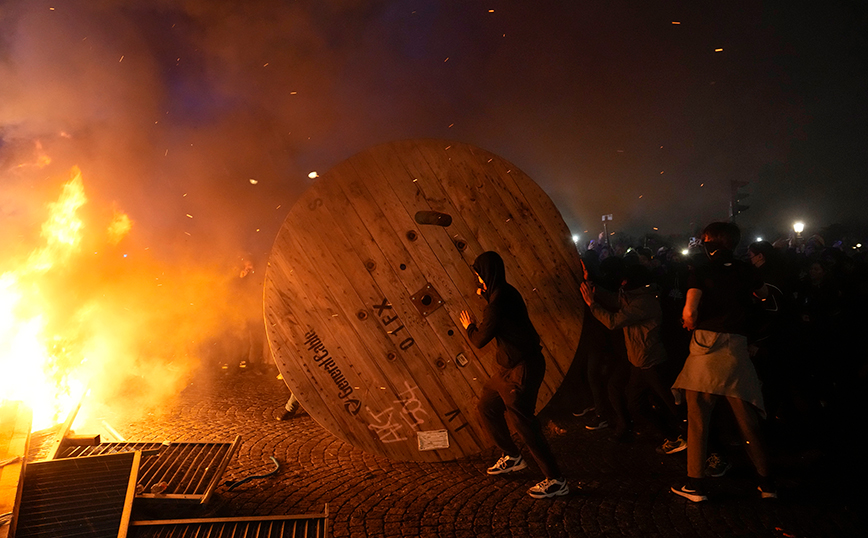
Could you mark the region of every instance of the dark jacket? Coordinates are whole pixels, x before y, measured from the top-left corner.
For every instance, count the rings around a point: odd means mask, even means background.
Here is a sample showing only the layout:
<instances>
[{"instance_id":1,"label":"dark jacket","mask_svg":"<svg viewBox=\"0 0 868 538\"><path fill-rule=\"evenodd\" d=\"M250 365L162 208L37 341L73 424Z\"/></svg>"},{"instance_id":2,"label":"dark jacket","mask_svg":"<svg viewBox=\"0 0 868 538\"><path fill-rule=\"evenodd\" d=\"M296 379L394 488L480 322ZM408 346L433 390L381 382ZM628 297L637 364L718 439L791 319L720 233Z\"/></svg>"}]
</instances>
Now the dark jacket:
<instances>
[{"instance_id":1,"label":"dark jacket","mask_svg":"<svg viewBox=\"0 0 868 538\"><path fill-rule=\"evenodd\" d=\"M520 293L511 285L506 282L503 259L496 253L489 251L480 255L473 264L473 268L486 284L487 289L482 295L488 302L482 320L478 326L472 322L467 329L467 336L476 348L482 348L494 338L497 345L496 360L499 365L505 368L512 368L523 362L544 361L541 349L540 338L529 317L525 303Z\"/></svg>"}]
</instances>

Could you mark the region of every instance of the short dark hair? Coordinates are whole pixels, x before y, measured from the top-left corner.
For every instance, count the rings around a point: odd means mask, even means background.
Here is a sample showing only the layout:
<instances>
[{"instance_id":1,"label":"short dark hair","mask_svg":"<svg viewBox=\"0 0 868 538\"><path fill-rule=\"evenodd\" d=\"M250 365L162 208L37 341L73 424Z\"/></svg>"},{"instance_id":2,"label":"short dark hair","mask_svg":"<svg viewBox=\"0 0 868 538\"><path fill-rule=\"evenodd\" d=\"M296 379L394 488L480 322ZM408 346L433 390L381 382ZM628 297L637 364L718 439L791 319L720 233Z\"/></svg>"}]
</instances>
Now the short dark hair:
<instances>
[{"instance_id":1,"label":"short dark hair","mask_svg":"<svg viewBox=\"0 0 868 538\"><path fill-rule=\"evenodd\" d=\"M762 254L766 260L770 259L775 255L775 251L774 247L770 242L766 241L758 241L749 245L748 249L755 255Z\"/></svg>"},{"instance_id":2,"label":"short dark hair","mask_svg":"<svg viewBox=\"0 0 868 538\"><path fill-rule=\"evenodd\" d=\"M728 250L733 251L740 241L741 237L741 232L736 224L729 222L712 222L703 229L702 234L703 241L708 240L719 244Z\"/></svg>"},{"instance_id":3,"label":"short dark hair","mask_svg":"<svg viewBox=\"0 0 868 538\"><path fill-rule=\"evenodd\" d=\"M623 274L624 286L625 289L630 290L646 286L652 282L652 276L650 270L646 267L639 264L634 264L626 267Z\"/></svg>"}]
</instances>

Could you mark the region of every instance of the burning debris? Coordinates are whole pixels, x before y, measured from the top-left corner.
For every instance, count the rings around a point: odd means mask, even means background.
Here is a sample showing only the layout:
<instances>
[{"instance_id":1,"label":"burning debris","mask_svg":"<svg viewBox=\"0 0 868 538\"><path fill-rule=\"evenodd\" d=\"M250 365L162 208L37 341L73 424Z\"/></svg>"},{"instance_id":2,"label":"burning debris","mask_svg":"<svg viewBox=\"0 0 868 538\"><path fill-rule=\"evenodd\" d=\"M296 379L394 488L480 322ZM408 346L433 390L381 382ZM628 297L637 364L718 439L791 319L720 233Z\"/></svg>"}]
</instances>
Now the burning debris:
<instances>
[{"instance_id":1,"label":"burning debris","mask_svg":"<svg viewBox=\"0 0 868 538\"><path fill-rule=\"evenodd\" d=\"M76 424L82 425L92 418L100 425L101 417L89 415L101 409L101 402L114 401L113 406L144 411L164 402L183 387L212 342L221 338L226 328L243 325L227 290L237 273L193 266L180 265L168 267L154 259L155 249L135 247L129 239L136 221L119 208L89 207L81 169L73 167L56 200L45 205L46 212L40 233L31 248L19 254L3 252L0 277L0 400L22 401L33 410L33 431L62 422L72 407L79 404L87 391L89 405L84 405Z\"/></svg>"},{"instance_id":2,"label":"burning debris","mask_svg":"<svg viewBox=\"0 0 868 538\"><path fill-rule=\"evenodd\" d=\"M75 329L52 314L50 291L57 286L55 277L70 261L80 247L83 223L77 215L78 209L86 203L80 170L75 167L58 200L48 205L50 215L43 225L41 236L45 243L33 251L24 263L0 275L0 364L4 373L0 383L0 393L4 399L25 401L34 413L34 426L38 429L59 422L64 409L68 409L83 391L87 383L80 373L86 359L80 347L81 340ZM73 314L72 319L81 319L79 315Z\"/></svg>"}]
</instances>

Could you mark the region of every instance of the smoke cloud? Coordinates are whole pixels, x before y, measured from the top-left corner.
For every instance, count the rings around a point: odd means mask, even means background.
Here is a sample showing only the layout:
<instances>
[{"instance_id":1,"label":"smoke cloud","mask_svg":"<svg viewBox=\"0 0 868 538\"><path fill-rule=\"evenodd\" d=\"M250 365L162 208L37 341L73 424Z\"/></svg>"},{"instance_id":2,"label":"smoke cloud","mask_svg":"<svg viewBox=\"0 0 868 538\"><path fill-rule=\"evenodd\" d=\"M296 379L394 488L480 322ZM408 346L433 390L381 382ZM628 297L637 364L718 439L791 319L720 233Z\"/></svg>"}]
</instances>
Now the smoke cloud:
<instances>
[{"instance_id":1,"label":"smoke cloud","mask_svg":"<svg viewBox=\"0 0 868 538\"><path fill-rule=\"evenodd\" d=\"M819 223L861 213L866 159L861 150L866 137L864 43L841 28L841 21L859 20L843 7L804 4L785 13L755 2L658 4L541 1L521 3L406 0L231 1L227 0L71 0L63 2L0 2L0 250L4 272L39 244L40 225L74 165L81 168L88 199L84 212L102 243L90 245L98 253L75 269L75 278L94 297L122 296L102 313L136 342L135 365L117 363L116 370L159 371L166 357L202 355L200 347L261 314L256 305L241 307L235 288L241 266L251 260L260 279L273 238L295 199L309 186L308 172L323 171L373 144L408 138L452 138L493 151L526 171L555 201L571 229L588 240L601 230L600 215L615 214L609 229L682 235L727 216L730 181L750 181L752 196L745 223L773 227L796 216ZM131 230L115 244L104 233L118 212L129 217ZM144 329L153 335L147 342L136 336Z\"/></svg>"}]
</instances>

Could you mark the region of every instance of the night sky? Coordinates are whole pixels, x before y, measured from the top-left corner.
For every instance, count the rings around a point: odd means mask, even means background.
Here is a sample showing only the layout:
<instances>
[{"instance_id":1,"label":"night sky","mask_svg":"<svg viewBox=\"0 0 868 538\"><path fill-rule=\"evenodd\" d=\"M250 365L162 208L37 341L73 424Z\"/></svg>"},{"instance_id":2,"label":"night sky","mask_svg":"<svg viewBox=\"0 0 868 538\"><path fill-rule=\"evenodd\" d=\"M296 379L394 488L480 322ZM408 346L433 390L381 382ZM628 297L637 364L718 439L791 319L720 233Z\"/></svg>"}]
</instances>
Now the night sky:
<instances>
[{"instance_id":1,"label":"night sky","mask_svg":"<svg viewBox=\"0 0 868 538\"><path fill-rule=\"evenodd\" d=\"M867 14L864 2L779 2L502 1L225 0L155 1L86 0L0 1L0 225L20 239L43 217L42 206L56 196L72 165L80 165L92 205L121 208L134 220L137 244L164 251L266 252L294 200L309 186L308 172L326 170L367 147L397 139L440 138L473 144L498 154L521 168L552 197L570 228L586 240L601 231L600 215L614 214L610 229L633 233L690 234L708 222L728 218L731 181L744 181L748 208L737 220L752 232L769 236L785 232L795 219L805 219L808 233L830 224L864 221L868 196ZM45 169L35 166L40 152L53 158Z\"/></svg>"}]
</instances>

